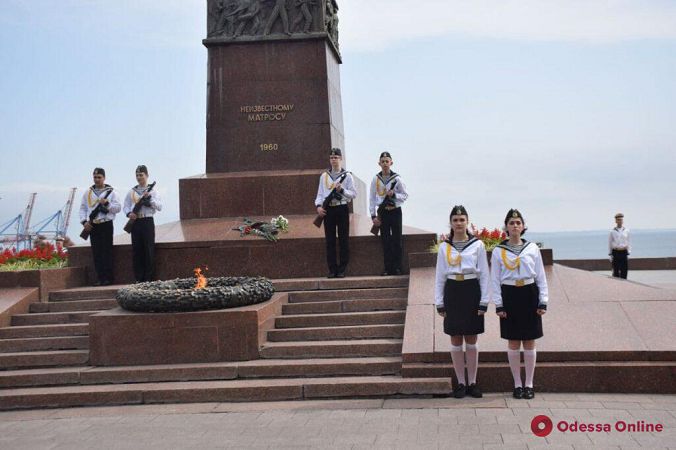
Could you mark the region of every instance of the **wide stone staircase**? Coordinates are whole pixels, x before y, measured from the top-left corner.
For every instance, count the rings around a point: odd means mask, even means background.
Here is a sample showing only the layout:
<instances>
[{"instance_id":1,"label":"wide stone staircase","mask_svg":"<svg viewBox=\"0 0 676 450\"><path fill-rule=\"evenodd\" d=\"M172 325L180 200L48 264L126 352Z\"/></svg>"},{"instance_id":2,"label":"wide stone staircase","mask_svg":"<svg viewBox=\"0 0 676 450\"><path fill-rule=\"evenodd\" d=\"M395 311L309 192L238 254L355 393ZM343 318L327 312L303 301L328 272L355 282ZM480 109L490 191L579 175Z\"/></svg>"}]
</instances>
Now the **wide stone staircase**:
<instances>
[{"instance_id":1,"label":"wide stone staircase","mask_svg":"<svg viewBox=\"0 0 676 450\"><path fill-rule=\"evenodd\" d=\"M261 349L261 359L249 361L170 365L99 367L88 366L88 317L100 311L116 307L115 288L80 288L50 293L49 302L31 304L30 313L12 316L12 326L0 329L0 409L8 409L155 403L265 401L310 399L446 395L451 391L450 378L402 378L402 343L408 291L408 277L363 277L352 279L291 281L276 283L277 290L288 291L288 304L283 305L282 315L275 319L275 328L267 332L267 341Z\"/></svg>"}]
</instances>

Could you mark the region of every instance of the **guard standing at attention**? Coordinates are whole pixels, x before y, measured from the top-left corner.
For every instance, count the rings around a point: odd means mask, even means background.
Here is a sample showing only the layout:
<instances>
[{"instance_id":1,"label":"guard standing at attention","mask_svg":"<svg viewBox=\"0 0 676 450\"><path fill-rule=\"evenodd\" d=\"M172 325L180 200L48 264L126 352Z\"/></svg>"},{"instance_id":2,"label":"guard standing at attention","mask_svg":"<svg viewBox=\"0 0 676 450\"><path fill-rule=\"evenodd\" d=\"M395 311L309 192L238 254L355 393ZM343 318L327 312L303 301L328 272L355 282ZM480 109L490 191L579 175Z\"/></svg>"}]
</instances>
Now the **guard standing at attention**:
<instances>
[{"instance_id":1,"label":"guard standing at attention","mask_svg":"<svg viewBox=\"0 0 676 450\"><path fill-rule=\"evenodd\" d=\"M95 269L98 280L94 285L111 285L113 281L113 223L116 214L120 212L121 206L117 195L112 186L105 184L106 171L102 168L94 168L93 177L94 184L83 194L79 212L80 222L84 227L84 231L89 233Z\"/></svg>"},{"instance_id":2,"label":"guard standing at attention","mask_svg":"<svg viewBox=\"0 0 676 450\"><path fill-rule=\"evenodd\" d=\"M135 169L135 174L138 184L130 190L125 199L123 211L133 224L131 228L131 233L133 257L133 269L135 278L137 282L153 281L155 265L154 259L155 243L155 233L154 216L156 212L161 211L162 205L157 191L153 189L154 185L148 186L148 168L144 165L140 165ZM139 205L138 212L134 213L135 205Z\"/></svg>"},{"instance_id":3,"label":"guard standing at attention","mask_svg":"<svg viewBox=\"0 0 676 450\"><path fill-rule=\"evenodd\" d=\"M326 242L327 263L329 270L328 278L344 278L349 259L349 209L348 205L357 195L352 174L342 168L342 151L337 148L332 148L329 155L330 168L320 175L318 190L315 202L317 212L323 219ZM339 260L337 260L336 249L336 231L338 236Z\"/></svg>"},{"instance_id":4,"label":"guard standing at attention","mask_svg":"<svg viewBox=\"0 0 676 450\"><path fill-rule=\"evenodd\" d=\"M379 165L382 170L373 178L370 188L369 206L371 218L374 226L379 228L384 256L384 270L382 275L400 275L402 266L402 205L409 197L400 175L391 170L393 162L390 152L382 152L379 158Z\"/></svg>"}]
</instances>

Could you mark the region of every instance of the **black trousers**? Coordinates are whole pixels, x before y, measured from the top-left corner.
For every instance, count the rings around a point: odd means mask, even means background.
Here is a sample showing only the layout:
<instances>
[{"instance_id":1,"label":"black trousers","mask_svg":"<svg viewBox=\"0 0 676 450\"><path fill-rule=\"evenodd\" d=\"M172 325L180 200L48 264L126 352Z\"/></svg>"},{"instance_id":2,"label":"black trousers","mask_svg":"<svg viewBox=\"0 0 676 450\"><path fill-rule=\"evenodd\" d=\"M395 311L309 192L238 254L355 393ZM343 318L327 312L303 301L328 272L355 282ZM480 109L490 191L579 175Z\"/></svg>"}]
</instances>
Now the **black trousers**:
<instances>
[{"instance_id":1,"label":"black trousers","mask_svg":"<svg viewBox=\"0 0 676 450\"><path fill-rule=\"evenodd\" d=\"M612 250L612 259L613 277L617 277L625 279L627 278L628 268L628 252L625 250Z\"/></svg>"},{"instance_id":2,"label":"black trousers","mask_svg":"<svg viewBox=\"0 0 676 450\"><path fill-rule=\"evenodd\" d=\"M113 282L113 221L109 221L98 224L92 224L92 230L90 234L90 239L95 269L99 283Z\"/></svg>"},{"instance_id":3,"label":"black trousers","mask_svg":"<svg viewBox=\"0 0 676 450\"><path fill-rule=\"evenodd\" d=\"M336 273L345 271L349 261L349 212L348 205L340 205L336 206L329 206L324 221L324 227L326 242L327 263L330 272ZM336 247L336 230L338 237L338 244L340 248L339 255L340 259L337 262Z\"/></svg>"},{"instance_id":4,"label":"black trousers","mask_svg":"<svg viewBox=\"0 0 676 450\"><path fill-rule=\"evenodd\" d=\"M385 210L380 218L381 222L380 231L381 240L384 254L384 263L385 271L393 275L396 271L401 270L402 248L402 211L400 207L392 210Z\"/></svg>"},{"instance_id":5,"label":"black trousers","mask_svg":"<svg viewBox=\"0 0 676 450\"><path fill-rule=\"evenodd\" d=\"M140 282L153 280L155 264L154 260L155 240L155 232L154 219L150 217L137 219L134 223L131 233L133 256L133 267L135 279Z\"/></svg>"}]
</instances>

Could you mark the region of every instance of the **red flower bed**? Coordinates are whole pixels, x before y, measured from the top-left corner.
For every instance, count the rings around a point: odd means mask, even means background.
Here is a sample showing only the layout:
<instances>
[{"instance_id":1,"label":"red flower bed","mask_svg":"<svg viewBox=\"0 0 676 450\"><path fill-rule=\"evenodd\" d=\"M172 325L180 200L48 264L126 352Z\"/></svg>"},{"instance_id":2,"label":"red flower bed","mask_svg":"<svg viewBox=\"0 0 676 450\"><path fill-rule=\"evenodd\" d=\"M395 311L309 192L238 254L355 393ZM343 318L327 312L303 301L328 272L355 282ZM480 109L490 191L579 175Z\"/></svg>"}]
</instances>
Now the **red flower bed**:
<instances>
[{"instance_id":1,"label":"red flower bed","mask_svg":"<svg viewBox=\"0 0 676 450\"><path fill-rule=\"evenodd\" d=\"M24 261L31 261L47 263L54 262L61 262L67 260L67 253L60 244L56 246L50 243L47 243L34 249L25 249L17 252L15 248L9 249L5 249L0 255L0 265L9 264Z\"/></svg>"}]
</instances>

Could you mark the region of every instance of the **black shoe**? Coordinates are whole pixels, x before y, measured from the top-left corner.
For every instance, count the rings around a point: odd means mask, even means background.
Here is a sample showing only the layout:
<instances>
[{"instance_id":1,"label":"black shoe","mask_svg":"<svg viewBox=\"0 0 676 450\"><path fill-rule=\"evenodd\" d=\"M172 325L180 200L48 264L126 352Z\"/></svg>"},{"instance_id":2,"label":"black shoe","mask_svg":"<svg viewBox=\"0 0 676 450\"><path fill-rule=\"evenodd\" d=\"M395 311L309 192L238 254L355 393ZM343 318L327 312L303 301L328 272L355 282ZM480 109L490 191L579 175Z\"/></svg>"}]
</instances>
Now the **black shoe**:
<instances>
[{"instance_id":1,"label":"black shoe","mask_svg":"<svg viewBox=\"0 0 676 450\"><path fill-rule=\"evenodd\" d=\"M454 388L453 392L453 396L458 399L463 398L466 396L466 387L464 384L460 383Z\"/></svg>"},{"instance_id":2,"label":"black shoe","mask_svg":"<svg viewBox=\"0 0 676 450\"><path fill-rule=\"evenodd\" d=\"M334 272L330 272L327 276L327 278L332 279L332 278L336 278L337 276L338 275Z\"/></svg>"},{"instance_id":3,"label":"black shoe","mask_svg":"<svg viewBox=\"0 0 676 450\"><path fill-rule=\"evenodd\" d=\"M101 286L109 286L113 284L112 281L106 280L100 283Z\"/></svg>"},{"instance_id":4,"label":"black shoe","mask_svg":"<svg viewBox=\"0 0 676 450\"><path fill-rule=\"evenodd\" d=\"M521 387L515 387L513 391L513 397L516 399L522 399L523 397L523 388Z\"/></svg>"},{"instance_id":5,"label":"black shoe","mask_svg":"<svg viewBox=\"0 0 676 450\"><path fill-rule=\"evenodd\" d=\"M345 273L342 271L340 271L336 273L335 277L338 278L345 278Z\"/></svg>"},{"instance_id":6,"label":"black shoe","mask_svg":"<svg viewBox=\"0 0 676 450\"><path fill-rule=\"evenodd\" d=\"M398 269L394 271L393 275L400 276L398 275L402 275L402 273L400 269Z\"/></svg>"},{"instance_id":7,"label":"black shoe","mask_svg":"<svg viewBox=\"0 0 676 450\"><path fill-rule=\"evenodd\" d=\"M533 399L535 395L534 393L534 389L531 387L524 387L523 391L523 395L522 398L525 399L529 399L527 400Z\"/></svg>"},{"instance_id":8,"label":"black shoe","mask_svg":"<svg viewBox=\"0 0 676 450\"><path fill-rule=\"evenodd\" d=\"M476 383L473 383L468 386L466 390L468 395L474 398L482 398L483 396L481 391L479 387Z\"/></svg>"},{"instance_id":9,"label":"black shoe","mask_svg":"<svg viewBox=\"0 0 676 450\"><path fill-rule=\"evenodd\" d=\"M383 271L381 274L381 276L388 276L390 275L388 271Z\"/></svg>"},{"instance_id":10,"label":"black shoe","mask_svg":"<svg viewBox=\"0 0 676 450\"><path fill-rule=\"evenodd\" d=\"M97 287L102 285L103 284L99 281L96 281L92 283L92 287L93 286Z\"/></svg>"}]
</instances>

